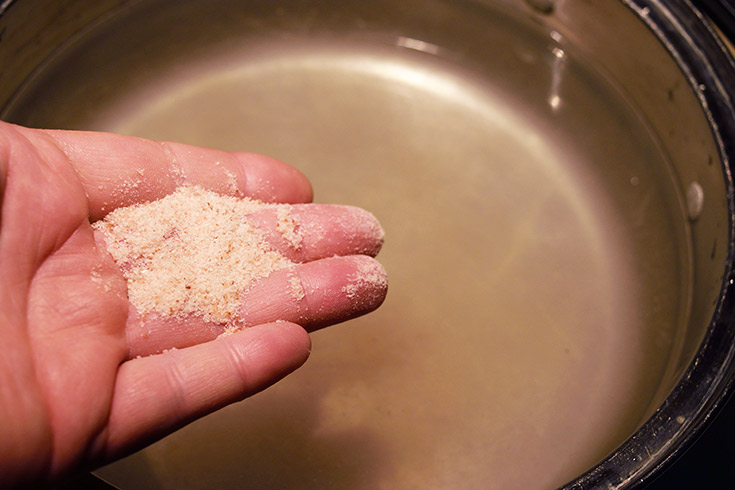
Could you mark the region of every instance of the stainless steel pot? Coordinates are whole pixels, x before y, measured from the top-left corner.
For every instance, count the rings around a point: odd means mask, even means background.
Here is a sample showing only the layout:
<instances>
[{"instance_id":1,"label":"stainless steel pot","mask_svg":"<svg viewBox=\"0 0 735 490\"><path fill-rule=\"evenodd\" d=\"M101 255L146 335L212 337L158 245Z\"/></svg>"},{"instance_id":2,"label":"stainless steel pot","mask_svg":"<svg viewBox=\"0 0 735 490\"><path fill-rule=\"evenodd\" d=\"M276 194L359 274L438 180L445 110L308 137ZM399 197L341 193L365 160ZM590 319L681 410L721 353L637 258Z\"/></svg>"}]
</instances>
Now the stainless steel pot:
<instances>
[{"instance_id":1,"label":"stainless steel pot","mask_svg":"<svg viewBox=\"0 0 735 490\"><path fill-rule=\"evenodd\" d=\"M707 20L690 3L647 0L600 2L482 0L364 1L47 1L17 0L0 2L0 117L31 126L99 129L270 154L297 165L312 177L319 200L348 202L374 210L389 232L383 259L392 277L390 297L380 312L346 326L316 334L314 356L304 370L258 397L207 418L129 458L98 472L121 488L206 488L212 484L269 488L519 487L628 488L648 481L695 439L731 386L733 366L733 192L730 164L735 144L734 63Z\"/></svg>"}]
</instances>

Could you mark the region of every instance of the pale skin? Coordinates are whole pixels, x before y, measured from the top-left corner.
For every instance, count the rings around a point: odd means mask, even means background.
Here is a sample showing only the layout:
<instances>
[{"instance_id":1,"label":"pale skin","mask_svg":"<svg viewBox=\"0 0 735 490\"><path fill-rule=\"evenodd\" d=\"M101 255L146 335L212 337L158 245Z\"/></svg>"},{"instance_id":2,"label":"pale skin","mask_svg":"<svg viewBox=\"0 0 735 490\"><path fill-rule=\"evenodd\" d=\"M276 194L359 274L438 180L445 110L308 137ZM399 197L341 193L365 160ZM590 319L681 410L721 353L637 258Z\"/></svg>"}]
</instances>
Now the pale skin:
<instances>
[{"instance_id":1,"label":"pale skin","mask_svg":"<svg viewBox=\"0 0 735 490\"><path fill-rule=\"evenodd\" d=\"M263 390L303 364L310 353L309 331L367 313L381 305L386 293L385 282L356 282L357 272L367 268L385 274L373 257L383 244L373 217L354 208L311 204L311 185L301 173L285 164L263 156L214 150L108 134L35 130L0 122L0 433L0 488L47 483L126 455L204 415ZM217 340L222 326L203 324L199 319L149 319L144 325L127 300L125 279L90 224L117 207L161 198L186 182L227 194L295 204L293 214L304 229L327 230L318 237L307 233L298 251L284 242L276 231L273 212L254 218L275 247L298 263L294 270L278 272L258 283L243 296L242 316L250 327ZM290 293L291 274L297 274L306 296L299 298Z\"/></svg>"}]
</instances>

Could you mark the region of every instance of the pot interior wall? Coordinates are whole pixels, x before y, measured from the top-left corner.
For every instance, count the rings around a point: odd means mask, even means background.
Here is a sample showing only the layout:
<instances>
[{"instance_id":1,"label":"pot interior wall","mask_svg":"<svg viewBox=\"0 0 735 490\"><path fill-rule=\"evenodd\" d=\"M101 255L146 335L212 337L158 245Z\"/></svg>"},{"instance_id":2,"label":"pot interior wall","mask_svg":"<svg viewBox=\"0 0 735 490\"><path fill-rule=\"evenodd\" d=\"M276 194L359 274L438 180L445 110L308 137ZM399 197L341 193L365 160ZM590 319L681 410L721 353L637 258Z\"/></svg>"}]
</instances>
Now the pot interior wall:
<instances>
[{"instance_id":1,"label":"pot interior wall","mask_svg":"<svg viewBox=\"0 0 735 490\"><path fill-rule=\"evenodd\" d=\"M270 488L543 487L559 485L587 469L630 435L670 387L705 326L690 327L692 305L707 302L693 297L696 258L682 195L687 184L659 130L610 72L523 7L466 2L360 2L212 2L139 2L112 11L45 61L5 105L3 119L33 126L104 130L228 149L264 153L291 163L311 177L318 201L354 204L374 211L386 229L387 243L381 258L391 277L389 298L377 313L313 335L313 358L298 372L262 394L210 416L120 462L101 469L99 474L123 488ZM616 13L638 21L620 5Z\"/></svg>"}]
</instances>

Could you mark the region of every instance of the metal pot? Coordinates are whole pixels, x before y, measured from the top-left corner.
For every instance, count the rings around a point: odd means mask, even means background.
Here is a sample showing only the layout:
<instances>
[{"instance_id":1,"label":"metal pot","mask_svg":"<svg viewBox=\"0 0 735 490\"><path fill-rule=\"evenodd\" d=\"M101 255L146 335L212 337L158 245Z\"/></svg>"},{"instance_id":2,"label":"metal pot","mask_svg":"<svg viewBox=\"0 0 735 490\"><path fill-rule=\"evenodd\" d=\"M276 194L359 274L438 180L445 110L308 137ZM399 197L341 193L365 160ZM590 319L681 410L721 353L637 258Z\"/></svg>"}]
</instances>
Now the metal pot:
<instances>
[{"instance_id":1,"label":"metal pot","mask_svg":"<svg viewBox=\"0 0 735 490\"><path fill-rule=\"evenodd\" d=\"M209 417L135 455L97 472L121 488L206 488L212 485L267 488L517 487L628 488L649 481L694 440L731 388L733 365L733 189L730 163L735 151L734 63L708 21L687 1L626 0L618 2L475 0L369 1L51 1L11 0L0 4L0 118L32 126L95 129L264 153L289 161L312 177L319 200L349 202L375 211L389 234L383 259L392 277L391 294L380 312L314 336L315 354L306 368L264 394Z\"/></svg>"}]
</instances>

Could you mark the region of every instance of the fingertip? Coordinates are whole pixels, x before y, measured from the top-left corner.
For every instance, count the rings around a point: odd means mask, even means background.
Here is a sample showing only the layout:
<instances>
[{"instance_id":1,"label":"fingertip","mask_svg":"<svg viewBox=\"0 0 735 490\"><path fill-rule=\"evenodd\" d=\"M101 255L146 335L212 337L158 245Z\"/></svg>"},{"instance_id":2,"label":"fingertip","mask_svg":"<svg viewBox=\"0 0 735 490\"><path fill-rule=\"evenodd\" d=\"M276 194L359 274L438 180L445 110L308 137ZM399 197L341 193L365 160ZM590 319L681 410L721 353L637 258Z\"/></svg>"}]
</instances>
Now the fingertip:
<instances>
[{"instance_id":1,"label":"fingertip","mask_svg":"<svg viewBox=\"0 0 735 490\"><path fill-rule=\"evenodd\" d=\"M250 153L237 152L232 153L241 165L239 188L243 190L246 196L266 202L299 203L311 202L313 198L313 190L311 184L305 175L297 169L279 160L266 156Z\"/></svg>"},{"instance_id":2,"label":"fingertip","mask_svg":"<svg viewBox=\"0 0 735 490\"><path fill-rule=\"evenodd\" d=\"M350 231L347 235L347 241L352 243L356 254L365 255L376 257L382 248L385 238L385 232L375 215L368 211L362 208L353 206L343 206L346 211L346 229Z\"/></svg>"},{"instance_id":3,"label":"fingertip","mask_svg":"<svg viewBox=\"0 0 735 490\"><path fill-rule=\"evenodd\" d=\"M358 317L374 311L385 301L388 288L388 279L386 271L380 263L372 257L361 255L328 258L302 265L298 267L300 282L304 292L304 298L299 304L299 321L310 331Z\"/></svg>"},{"instance_id":4,"label":"fingertip","mask_svg":"<svg viewBox=\"0 0 735 490\"><path fill-rule=\"evenodd\" d=\"M346 278L348 282L343 286L342 291L353 303L353 308L363 314L377 309L384 301L387 295L388 287L388 277L387 272L381 263L371 257L363 255L357 255L350 258L355 262L355 267L354 272Z\"/></svg>"},{"instance_id":5,"label":"fingertip","mask_svg":"<svg viewBox=\"0 0 735 490\"><path fill-rule=\"evenodd\" d=\"M278 321L245 328L226 337L219 338L216 342L224 342L230 358L236 371L240 373L242 384L242 393L247 396L261 390L286 376L304 364L310 355L311 347L311 340L307 332L297 324L285 321Z\"/></svg>"},{"instance_id":6,"label":"fingertip","mask_svg":"<svg viewBox=\"0 0 735 490\"><path fill-rule=\"evenodd\" d=\"M380 263L368 256L353 255L332 257L296 265L292 268L277 271L267 278L257 283L242 295L241 319L244 325L257 325L277 319L293 321L310 331L339 323L371 312L382 304L387 294L388 282L386 271Z\"/></svg>"},{"instance_id":7,"label":"fingertip","mask_svg":"<svg viewBox=\"0 0 735 490\"><path fill-rule=\"evenodd\" d=\"M313 204L293 205L287 204L267 208L248 216L249 221L255 225L271 246L290 259L301 263L333 256L364 255L375 257L384 245L385 233L377 218L370 212L354 206L330 204Z\"/></svg>"},{"instance_id":8,"label":"fingertip","mask_svg":"<svg viewBox=\"0 0 735 490\"><path fill-rule=\"evenodd\" d=\"M293 360L293 369L297 368L305 362L309 356L311 351L311 338L306 330L301 326L295 323L287 321L279 320L279 321L259 326L263 329L268 329L271 336L271 341L279 344L276 349ZM273 351L270 347L267 351Z\"/></svg>"}]
</instances>

